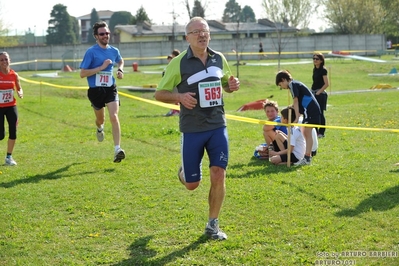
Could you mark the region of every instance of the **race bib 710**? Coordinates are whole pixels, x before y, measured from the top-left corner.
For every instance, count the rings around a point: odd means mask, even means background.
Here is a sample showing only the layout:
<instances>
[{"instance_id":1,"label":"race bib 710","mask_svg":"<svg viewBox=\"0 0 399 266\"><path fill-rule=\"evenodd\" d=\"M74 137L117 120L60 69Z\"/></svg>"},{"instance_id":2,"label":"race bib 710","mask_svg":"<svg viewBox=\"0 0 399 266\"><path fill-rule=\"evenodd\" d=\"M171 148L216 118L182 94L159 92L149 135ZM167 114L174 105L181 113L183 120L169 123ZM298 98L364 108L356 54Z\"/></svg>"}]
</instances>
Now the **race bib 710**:
<instances>
[{"instance_id":1,"label":"race bib 710","mask_svg":"<svg viewBox=\"0 0 399 266\"><path fill-rule=\"evenodd\" d=\"M110 87L113 85L112 74L111 72L102 71L97 73L96 74L96 78L95 85L98 87Z\"/></svg>"}]
</instances>

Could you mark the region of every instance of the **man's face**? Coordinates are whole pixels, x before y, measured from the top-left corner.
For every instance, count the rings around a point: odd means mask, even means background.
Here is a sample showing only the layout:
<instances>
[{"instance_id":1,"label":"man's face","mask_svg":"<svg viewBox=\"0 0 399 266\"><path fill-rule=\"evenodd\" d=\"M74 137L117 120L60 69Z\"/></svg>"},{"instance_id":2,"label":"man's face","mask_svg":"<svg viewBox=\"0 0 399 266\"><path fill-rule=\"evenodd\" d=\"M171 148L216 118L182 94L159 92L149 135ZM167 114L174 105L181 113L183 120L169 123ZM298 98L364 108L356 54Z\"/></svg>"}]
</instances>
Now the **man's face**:
<instances>
[{"instance_id":1,"label":"man's face","mask_svg":"<svg viewBox=\"0 0 399 266\"><path fill-rule=\"evenodd\" d=\"M108 28L106 27L101 27L103 28L99 28L97 33L96 38L99 43L103 45L107 45L109 42L110 36L110 32Z\"/></svg>"},{"instance_id":2,"label":"man's face","mask_svg":"<svg viewBox=\"0 0 399 266\"><path fill-rule=\"evenodd\" d=\"M211 40L210 35L209 28L206 22L202 21L196 21L189 25L187 34L186 39L189 43L192 49L201 49L203 50L207 48L209 44L210 38Z\"/></svg>"}]
</instances>

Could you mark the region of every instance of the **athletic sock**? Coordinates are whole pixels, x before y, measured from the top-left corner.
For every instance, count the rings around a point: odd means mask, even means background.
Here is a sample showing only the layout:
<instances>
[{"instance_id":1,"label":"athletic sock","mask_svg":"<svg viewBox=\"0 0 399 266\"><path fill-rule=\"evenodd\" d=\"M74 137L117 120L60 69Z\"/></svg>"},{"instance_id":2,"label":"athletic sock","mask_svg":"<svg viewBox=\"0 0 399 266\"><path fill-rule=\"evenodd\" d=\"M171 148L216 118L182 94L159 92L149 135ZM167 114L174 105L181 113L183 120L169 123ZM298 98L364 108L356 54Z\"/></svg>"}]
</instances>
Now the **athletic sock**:
<instances>
[{"instance_id":1,"label":"athletic sock","mask_svg":"<svg viewBox=\"0 0 399 266\"><path fill-rule=\"evenodd\" d=\"M215 220L219 219L217 218L209 218L208 221L209 224L212 225L214 224Z\"/></svg>"}]
</instances>

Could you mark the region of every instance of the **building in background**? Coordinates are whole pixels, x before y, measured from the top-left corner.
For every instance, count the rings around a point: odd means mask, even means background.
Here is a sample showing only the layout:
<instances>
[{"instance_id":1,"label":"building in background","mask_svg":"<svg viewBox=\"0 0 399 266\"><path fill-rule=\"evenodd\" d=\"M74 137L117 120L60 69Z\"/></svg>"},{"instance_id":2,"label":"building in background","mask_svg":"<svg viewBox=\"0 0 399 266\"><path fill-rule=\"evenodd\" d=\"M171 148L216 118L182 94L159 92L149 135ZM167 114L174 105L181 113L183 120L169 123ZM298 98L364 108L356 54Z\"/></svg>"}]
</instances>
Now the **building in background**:
<instances>
[{"instance_id":1,"label":"building in background","mask_svg":"<svg viewBox=\"0 0 399 266\"><path fill-rule=\"evenodd\" d=\"M84 15L76 18L80 21L81 41L83 43L87 43L88 41L88 36L93 33L92 32L92 26L93 26L91 22L91 13ZM97 12L100 20L105 21L109 26L110 19L114 12L109 10L102 10Z\"/></svg>"},{"instance_id":2,"label":"building in background","mask_svg":"<svg viewBox=\"0 0 399 266\"><path fill-rule=\"evenodd\" d=\"M298 32L298 29L279 23L274 23L267 19L260 19L256 22L234 23L225 23L215 20L209 20L207 21L211 31L212 39L224 39L229 40L239 38L259 39L275 35L280 32L282 36L287 35L292 35ZM115 26L113 43L120 43L143 42L164 41L185 41L185 25L173 24L175 25L152 25L149 23L145 22L138 25L117 25Z\"/></svg>"},{"instance_id":3,"label":"building in background","mask_svg":"<svg viewBox=\"0 0 399 266\"><path fill-rule=\"evenodd\" d=\"M225 40L240 39L261 39L279 35L279 36L294 35L298 32L298 29L281 23L275 23L267 19L260 19L255 22L248 22L226 23L215 20L208 20L209 25L213 39ZM116 25L112 33L111 43L144 43L162 41L171 42L173 48L174 42L185 41L185 25L180 25L176 23L172 25L153 25L145 21L145 22L135 25ZM18 38L18 42L10 46L39 46L46 45L46 36L36 36L34 32L28 31L23 35L13 36ZM91 13L77 17L80 27L81 43L84 44L88 43L88 38L92 33ZM109 25L112 16L115 12L108 10L97 11L99 19L106 22ZM6 35L5 39L11 35Z\"/></svg>"}]
</instances>

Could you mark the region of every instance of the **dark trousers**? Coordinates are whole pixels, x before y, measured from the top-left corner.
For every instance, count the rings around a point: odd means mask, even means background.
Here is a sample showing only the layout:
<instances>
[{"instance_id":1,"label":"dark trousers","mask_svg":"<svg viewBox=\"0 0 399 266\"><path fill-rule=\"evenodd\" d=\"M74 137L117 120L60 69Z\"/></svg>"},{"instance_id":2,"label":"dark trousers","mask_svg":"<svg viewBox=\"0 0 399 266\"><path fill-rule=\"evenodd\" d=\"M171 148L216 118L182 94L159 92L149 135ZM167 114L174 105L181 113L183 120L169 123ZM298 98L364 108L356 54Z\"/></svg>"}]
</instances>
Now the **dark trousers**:
<instances>
[{"instance_id":1,"label":"dark trousers","mask_svg":"<svg viewBox=\"0 0 399 266\"><path fill-rule=\"evenodd\" d=\"M315 97L319 104L321 111L321 125L324 126L326 125L326 121L325 117L324 112L325 111L327 106L327 102L328 94L325 92L322 93L318 95L315 95ZM325 128L323 127L319 127L321 128L316 128L317 133L320 134L324 135L325 133Z\"/></svg>"}]
</instances>

